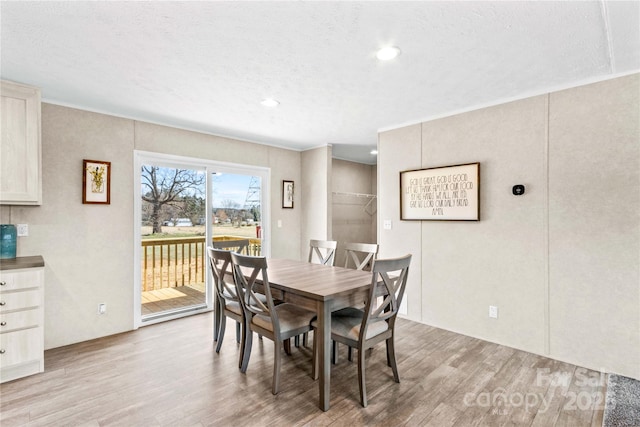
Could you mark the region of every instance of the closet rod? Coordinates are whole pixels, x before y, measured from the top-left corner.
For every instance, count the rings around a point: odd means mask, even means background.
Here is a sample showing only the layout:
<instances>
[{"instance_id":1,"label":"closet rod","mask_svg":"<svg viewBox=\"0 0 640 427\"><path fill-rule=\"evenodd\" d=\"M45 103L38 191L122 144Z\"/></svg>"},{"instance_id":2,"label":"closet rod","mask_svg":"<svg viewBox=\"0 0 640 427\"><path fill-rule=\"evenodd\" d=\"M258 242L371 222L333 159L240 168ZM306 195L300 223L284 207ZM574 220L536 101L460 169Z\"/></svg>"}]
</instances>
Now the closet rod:
<instances>
[{"instance_id":1,"label":"closet rod","mask_svg":"<svg viewBox=\"0 0 640 427\"><path fill-rule=\"evenodd\" d=\"M333 195L353 196L356 197L376 198L377 196L373 194L360 193L342 192L332 192Z\"/></svg>"}]
</instances>

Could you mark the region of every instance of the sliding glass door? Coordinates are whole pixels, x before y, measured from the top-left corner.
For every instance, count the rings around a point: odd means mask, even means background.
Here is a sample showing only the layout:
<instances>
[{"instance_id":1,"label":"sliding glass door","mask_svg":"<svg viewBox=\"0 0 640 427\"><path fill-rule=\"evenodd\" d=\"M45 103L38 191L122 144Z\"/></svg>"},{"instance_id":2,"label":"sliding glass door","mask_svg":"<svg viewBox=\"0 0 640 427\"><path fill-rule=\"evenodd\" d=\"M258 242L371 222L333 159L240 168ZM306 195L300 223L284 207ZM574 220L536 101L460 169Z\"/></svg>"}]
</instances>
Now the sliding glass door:
<instances>
[{"instance_id":1,"label":"sliding glass door","mask_svg":"<svg viewBox=\"0 0 640 427\"><path fill-rule=\"evenodd\" d=\"M269 250L268 209L269 169L136 151L135 156L135 207L134 229L136 241L134 267L134 319L135 327L211 310L213 306L212 282L205 249L216 240L249 239L251 254L268 256Z\"/></svg>"}]
</instances>

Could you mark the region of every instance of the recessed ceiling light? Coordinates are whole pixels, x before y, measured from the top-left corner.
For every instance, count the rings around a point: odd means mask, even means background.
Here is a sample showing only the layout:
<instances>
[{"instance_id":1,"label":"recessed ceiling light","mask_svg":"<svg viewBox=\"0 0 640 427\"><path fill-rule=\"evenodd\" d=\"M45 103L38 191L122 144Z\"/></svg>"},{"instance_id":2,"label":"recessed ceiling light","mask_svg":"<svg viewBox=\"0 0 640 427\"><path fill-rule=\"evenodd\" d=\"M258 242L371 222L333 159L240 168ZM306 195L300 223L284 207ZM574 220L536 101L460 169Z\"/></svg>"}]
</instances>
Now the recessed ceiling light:
<instances>
[{"instance_id":1,"label":"recessed ceiling light","mask_svg":"<svg viewBox=\"0 0 640 427\"><path fill-rule=\"evenodd\" d=\"M279 101L276 100L271 98L266 98L261 101L261 104L266 107L275 107L279 105L280 104Z\"/></svg>"},{"instance_id":2,"label":"recessed ceiling light","mask_svg":"<svg viewBox=\"0 0 640 427\"><path fill-rule=\"evenodd\" d=\"M388 46L390 47L385 47L380 49L376 54L376 57L380 60L385 61L393 59L397 57L401 52L399 48L395 46Z\"/></svg>"},{"instance_id":3,"label":"recessed ceiling light","mask_svg":"<svg viewBox=\"0 0 640 427\"><path fill-rule=\"evenodd\" d=\"M372 155L377 155L378 153L378 151L374 149L375 150L373 150L369 153Z\"/></svg>"}]
</instances>

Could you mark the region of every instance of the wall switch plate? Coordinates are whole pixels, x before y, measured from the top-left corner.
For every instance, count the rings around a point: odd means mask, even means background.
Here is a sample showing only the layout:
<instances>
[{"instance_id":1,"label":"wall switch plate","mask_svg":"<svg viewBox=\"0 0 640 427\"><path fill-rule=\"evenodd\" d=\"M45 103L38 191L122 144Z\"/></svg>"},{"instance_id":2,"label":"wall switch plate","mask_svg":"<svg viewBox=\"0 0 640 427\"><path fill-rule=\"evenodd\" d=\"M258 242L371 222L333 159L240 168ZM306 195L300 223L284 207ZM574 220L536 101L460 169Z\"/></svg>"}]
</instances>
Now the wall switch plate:
<instances>
[{"instance_id":1,"label":"wall switch plate","mask_svg":"<svg viewBox=\"0 0 640 427\"><path fill-rule=\"evenodd\" d=\"M28 224L17 224L16 228L17 236L20 237L27 237L29 234L28 228Z\"/></svg>"},{"instance_id":2,"label":"wall switch plate","mask_svg":"<svg viewBox=\"0 0 640 427\"><path fill-rule=\"evenodd\" d=\"M277 226L278 228L282 228L282 220L277 220Z\"/></svg>"},{"instance_id":3,"label":"wall switch plate","mask_svg":"<svg viewBox=\"0 0 640 427\"><path fill-rule=\"evenodd\" d=\"M489 317L492 318L498 318L498 307L496 306L489 306Z\"/></svg>"},{"instance_id":4,"label":"wall switch plate","mask_svg":"<svg viewBox=\"0 0 640 427\"><path fill-rule=\"evenodd\" d=\"M99 314L105 314L107 308L105 303L101 303L100 305L99 303L99 308L98 310Z\"/></svg>"}]
</instances>

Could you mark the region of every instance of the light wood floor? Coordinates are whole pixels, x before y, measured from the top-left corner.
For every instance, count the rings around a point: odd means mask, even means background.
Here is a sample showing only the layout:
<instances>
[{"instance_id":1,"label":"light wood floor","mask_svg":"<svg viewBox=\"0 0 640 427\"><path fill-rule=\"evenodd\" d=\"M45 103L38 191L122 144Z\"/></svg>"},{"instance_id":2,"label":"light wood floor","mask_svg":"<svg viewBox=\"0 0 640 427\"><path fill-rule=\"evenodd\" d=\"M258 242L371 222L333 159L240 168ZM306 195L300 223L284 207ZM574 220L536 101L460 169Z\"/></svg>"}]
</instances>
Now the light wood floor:
<instances>
[{"instance_id":1,"label":"light wood floor","mask_svg":"<svg viewBox=\"0 0 640 427\"><path fill-rule=\"evenodd\" d=\"M36 426L206 426L295 426L304 425L359 426L466 426L470 425L575 426L601 426L603 402L597 396L606 392L604 386L594 384L597 373L535 355L400 319L396 347L401 383L395 383L385 361L384 345L375 348L367 363L368 408L362 408L358 401L357 365L346 360L344 346L339 364L332 368L331 409L324 413L317 408L318 386L311 378L310 349L295 349L283 362L281 393L275 397L270 393L273 362L271 340L255 340L249 368L245 375L237 369L239 351L234 339L235 327L229 323L220 355L215 353L212 338L212 314L208 313L145 327L136 331L45 351L45 373L0 385L0 424L4 427L23 425Z\"/></svg>"}]
</instances>

